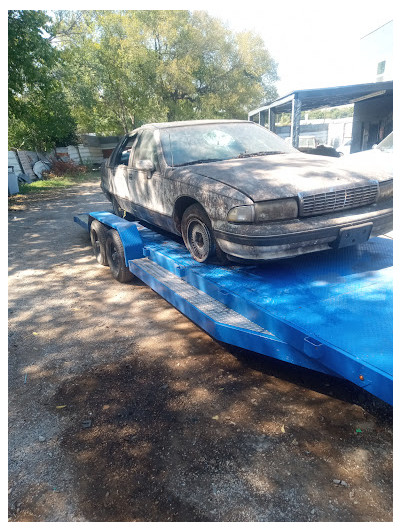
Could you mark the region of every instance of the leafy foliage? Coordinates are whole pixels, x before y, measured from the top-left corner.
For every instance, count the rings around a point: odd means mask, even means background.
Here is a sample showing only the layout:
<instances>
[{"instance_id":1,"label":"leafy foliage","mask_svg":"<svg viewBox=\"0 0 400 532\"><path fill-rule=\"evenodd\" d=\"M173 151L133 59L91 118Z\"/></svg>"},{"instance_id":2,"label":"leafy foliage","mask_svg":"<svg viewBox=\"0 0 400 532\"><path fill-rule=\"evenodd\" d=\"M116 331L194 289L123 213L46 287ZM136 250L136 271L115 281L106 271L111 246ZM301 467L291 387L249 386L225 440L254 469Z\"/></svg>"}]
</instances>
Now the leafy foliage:
<instances>
[{"instance_id":1,"label":"leafy foliage","mask_svg":"<svg viewBox=\"0 0 400 532\"><path fill-rule=\"evenodd\" d=\"M8 106L9 126L9 145L13 147L38 150L48 150L58 143L70 143L74 141L76 124L70 113L70 108L65 98L62 86L56 75L57 67L60 61L60 54L51 44L51 30L49 17L43 11L18 10L8 11L9 51L9 102Z\"/></svg>"},{"instance_id":2,"label":"leafy foliage","mask_svg":"<svg viewBox=\"0 0 400 532\"><path fill-rule=\"evenodd\" d=\"M353 116L354 105L342 106L344 107L328 108L318 109L307 111L301 111L301 120L305 119L306 112L309 120L320 119L331 119L351 117ZM282 113L278 115L278 120L280 125L289 125L291 122L291 113Z\"/></svg>"},{"instance_id":3,"label":"leafy foliage","mask_svg":"<svg viewBox=\"0 0 400 532\"><path fill-rule=\"evenodd\" d=\"M41 151L48 151L58 145L68 145L76 142L76 136L75 131L76 125L75 120L71 117L70 108L62 91L62 87L58 84L44 91L33 91L27 96L22 97L20 103L23 107L24 111L18 118L14 116L9 117L9 146L21 149L29 149Z\"/></svg>"},{"instance_id":4,"label":"leafy foliage","mask_svg":"<svg viewBox=\"0 0 400 532\"><path fill-rule=\"evenodd\" d=\"M164 10L98 11L54 11L50 18L42 11L9 11L10 43L10 143L16 147L44 149L55 143L70 143L74 141L74 133L122 134L146 122L209 118L247 118L247 112L252 108L276 97L274 83L277 79L276 66L260 37L249 32L234 33L204 11Z\"/></svg>"},{"instance_id":5,"label":"leafy foliage","mask_svg":"<svg viewBox=\"0 0 400 532\"><path fill-rule=\"evenodd\" d=\"M313 110L308 113L308 117L309 119L340 118L353 117L354 105L348 105L348 106L332 108L328 109L321 109Z\"/></svg>"},{"instance_id":6,"label":"leafy foliage","mask_svg":"<svg viewBox=\"0 0 400 532\"><path fill-rule=\"evenodd\" d=\"M64 81L80 130L106 134L126 132L145 122L206 118L247 118L247 111L264 100L276 97L276 92L273 83L277 78L275 64L259 37L249 33L234 34L225 28L222 23L203 12L173 11L94 11L81 14L74 35L60 38L60 45L66 54L68 71ZM71 24L62 20L71 16L58 11L59 27Z\"/></svg>"},{"instance_id":7,"label":"leafy foliage","mask_svg":"<svg viewBox=\"0 0 400 532\"><path fill-rule=\"evenodd\" d=\"M48 87L50 70L57 60L57 53L48 40L44 36L45 28L49 29L49 18L43 11L19 10L9 10L8 15L8 75L9 105L11 114L17 117L25 107L20 105L20 98L25 95L31 90L44 90Z\"/></svg>"}]
</instances>

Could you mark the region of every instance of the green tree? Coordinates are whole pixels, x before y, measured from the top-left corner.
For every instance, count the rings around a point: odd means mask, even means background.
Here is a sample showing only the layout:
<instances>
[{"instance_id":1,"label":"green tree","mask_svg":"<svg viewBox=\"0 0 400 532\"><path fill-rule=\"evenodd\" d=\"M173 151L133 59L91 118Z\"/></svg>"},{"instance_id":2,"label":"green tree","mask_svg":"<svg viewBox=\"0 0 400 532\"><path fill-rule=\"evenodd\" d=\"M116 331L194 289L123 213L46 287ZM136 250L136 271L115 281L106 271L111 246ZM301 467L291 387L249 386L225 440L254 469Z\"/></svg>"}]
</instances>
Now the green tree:
<instances>
[{"instance_id":1,"label":"green tree","mask_svg":"<svg viewBox=\"0 0 400 532\"><path fill-rule=\"evenodd\" d=\"M309 119L320 119L333 118L331 119L339 118L352 117L353 115L354 105L349 105L344 107L326 108L314 110L309 111L308 115Z\"/></svg>"},{"instance_id":2,"label":"green tree","mask_svg":"<svg viewBox=\"0 0 400 532\"><path fill-rule=\"evenodd\" d=\"M259 104L270 96L277 96L273 84L276 79L276 66L263 44L261 38L250 33L235 34L224 27L221 22L202 11L162 11L150 12L139 12L138 16L150 34L150 40L157 58L156 77L156 86L161 100L168 111L168 120L188 118L247 118L247 112L255 105Z\"/></svg>"},{"instance_id":3,"label":"green tree","mask_svg":"<svg viewBox=\"0 0 400 532\"><path fill-rule=\"evenodd\" d=\"M49 83L49 70L55 63L57 59L56 52L51 45L44 32L49 28L49 17L42 11L9 10L8 15L8 76L9 108L12 115L17 116L24 112L23 97L31 90L45 90Z\"/></svg>"},{"instance_id":4,"label":"green tree","mask_svg":"<svg viewBox=\"0 0 400 532\"><path fill-rule=\"evenodd\" d=\"M204 118L246 118L249 109L276 95L273 83L277 79L276 66L260 38L249 33L235 34L227 30L220 22L201 11L195 12L170 10L166 11L93 11L73 14L77 21L73 26L74 32L69 34L63 28L71 27L71 12L58 12L59 49L63 52L66 64L63 81L79 130L101 133L120 133L130 130L144 122Z\"/></svg>"},{"instance_id":5,"label":"green tree","mask_svg":"<svg viewBox=\"0 0 400 532\"><path fill-rule=\"evenodd\" d=\"M21 149L44 151L49 151L56 146L73 144L77 141L75 132L76 126L75 120L71 117L70 109L60 85L55 84L52 89L48 88L45 92L39 91L34 93L30 93L29 97L24 97L24 114L19 117L14 116L9 119L8 142L10 147Z\"/></svg>"},{"instance_id":6,"label":"green tree","mask_svg":"<svg viewBox=\"0 0 400 532\"><path fill-rule=\"evenodd\" d=\"M41 150L49 150L58 142L72 142L74 138L75 123L70 114L68 105L64 96L62 86L56 75L61 56L51 43L51 20L43 11L19 10L8 11L9 96L8 105L9 129L9 145L18 148Z\"/></svg>"},{"instance_id":7,"label":"green tree","mask_svg":"<svg viewBox=\"0 0 400 532\"><path fill-rule=\"evenodd\" d=\"M145 122L205 118L246 118L248 110L275 96L276 66L259 36L246 32L236 34L230 31L218 20L201 11L170 10L98 11L53 11L50 17L41 11L9 11L9 105L10 141L14 146L41 149L55 142L72 142L75 124L79 133L93 132L101 134L124 133Z\"/></svg>"}]
</instances>

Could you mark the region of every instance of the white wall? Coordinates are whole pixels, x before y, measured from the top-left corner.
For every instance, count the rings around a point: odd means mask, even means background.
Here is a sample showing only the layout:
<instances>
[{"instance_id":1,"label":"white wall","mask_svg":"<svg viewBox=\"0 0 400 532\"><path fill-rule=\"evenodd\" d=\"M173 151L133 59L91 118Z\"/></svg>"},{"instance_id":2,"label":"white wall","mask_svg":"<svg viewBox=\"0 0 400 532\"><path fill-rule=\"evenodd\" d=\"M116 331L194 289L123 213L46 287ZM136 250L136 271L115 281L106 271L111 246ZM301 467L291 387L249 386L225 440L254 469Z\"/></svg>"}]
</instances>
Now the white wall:
<instances>
[{"instance_id":1,"label":"white wall","mask_svg":"<svg viewBox=\"0 0 400 532\"><path fill-rule=\"evenodd\" d=\"M20 175L18 174L23 173L23 171L19 163L15 152L13 151L8 151L8 166L13 166L14 168L14 172L16 175Z\"/></svg>"},{"instance_id":2,"label":"white wall","mask_svg":"<svg viewBox=\"0 0 400 532\"><path fill-rule=\"evenodd\" d=\"M359 67L361 79L360 82L366 82L389 81L393 80L393 21L391 21L375 30L362 38L360 42L360 62ZM378 63L386 60L385 69L382 75L377 74Z\"/></svg>"}]
</instances>

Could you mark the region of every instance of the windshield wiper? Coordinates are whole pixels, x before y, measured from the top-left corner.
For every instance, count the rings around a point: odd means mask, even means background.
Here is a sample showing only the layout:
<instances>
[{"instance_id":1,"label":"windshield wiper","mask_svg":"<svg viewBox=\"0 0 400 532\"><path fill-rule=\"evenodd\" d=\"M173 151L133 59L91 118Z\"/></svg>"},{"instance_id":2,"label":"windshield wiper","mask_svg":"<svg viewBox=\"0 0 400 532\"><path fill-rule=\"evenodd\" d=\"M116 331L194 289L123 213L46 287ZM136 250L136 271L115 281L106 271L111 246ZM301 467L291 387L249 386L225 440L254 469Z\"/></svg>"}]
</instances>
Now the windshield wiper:
<instances>
[{"instance_id":1,"label":"windshield wiper","mask_svg":"<svg viewBox=\"0 0 400 532\"><path fill-rule=\"evenodd\" d=\"M235 158L243 158L259 156L268 155L282 154L285 152L277 151L262 151L258 152L250 153L243 152L245 153L241 153Z\"/></svg>"},{"instance_id":2,"label":"windshield wiper","mask_svg":"<svg viewBox=\"0 0 400 532\"><path fill-rule=\"evenodd\" d=\"M174 167L178 167L182 166L199 164L203 163L216 162L225 160L226 159L216 158L214 159L203 159L192 161L187 162L178 164L175 164Z\"/></svg>"},{"instance_id":3,"label":"windshield wiper","mask_svg":"<svg viewBox=\"0 0 400 532\"><path fill-rule=\"evenodd\" d=\"M253 157L267 155L283 154L285 152L277 151L261 151L259 152L249 153L243 152L231 159ZM227 160L223 158L215 158L213 159L201 159L193 161L190 161L174 165L174 167L178 167L198 164L215 162Z\"/></svg>"}]
</instances>

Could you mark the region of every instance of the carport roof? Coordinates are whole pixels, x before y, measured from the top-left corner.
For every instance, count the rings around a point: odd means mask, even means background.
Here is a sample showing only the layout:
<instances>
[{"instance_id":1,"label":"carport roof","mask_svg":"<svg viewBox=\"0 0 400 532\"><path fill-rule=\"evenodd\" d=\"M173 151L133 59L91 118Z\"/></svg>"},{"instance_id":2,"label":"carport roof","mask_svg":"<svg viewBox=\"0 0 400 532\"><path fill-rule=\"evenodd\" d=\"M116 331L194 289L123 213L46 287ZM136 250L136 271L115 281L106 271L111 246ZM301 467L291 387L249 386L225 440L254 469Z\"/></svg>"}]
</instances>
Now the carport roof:
<instances>
[{"instance_id":1,"label":"carport roof","mask_svg":"<svg viewBox=\"0 0 400 532\"><path fill-rule=\"evenodd\" d=\"M354 103L357 100L369 98L383 94L387 91L393 92L393 81L380 82L323 88L301 90L297 90L257 109L250 111L249 117L272 108L276 113L291 112L292 108L292 101L295 97L301 100L301 110L308 110L326 107L332 107Z\"/></svg>"}]
</instances>

